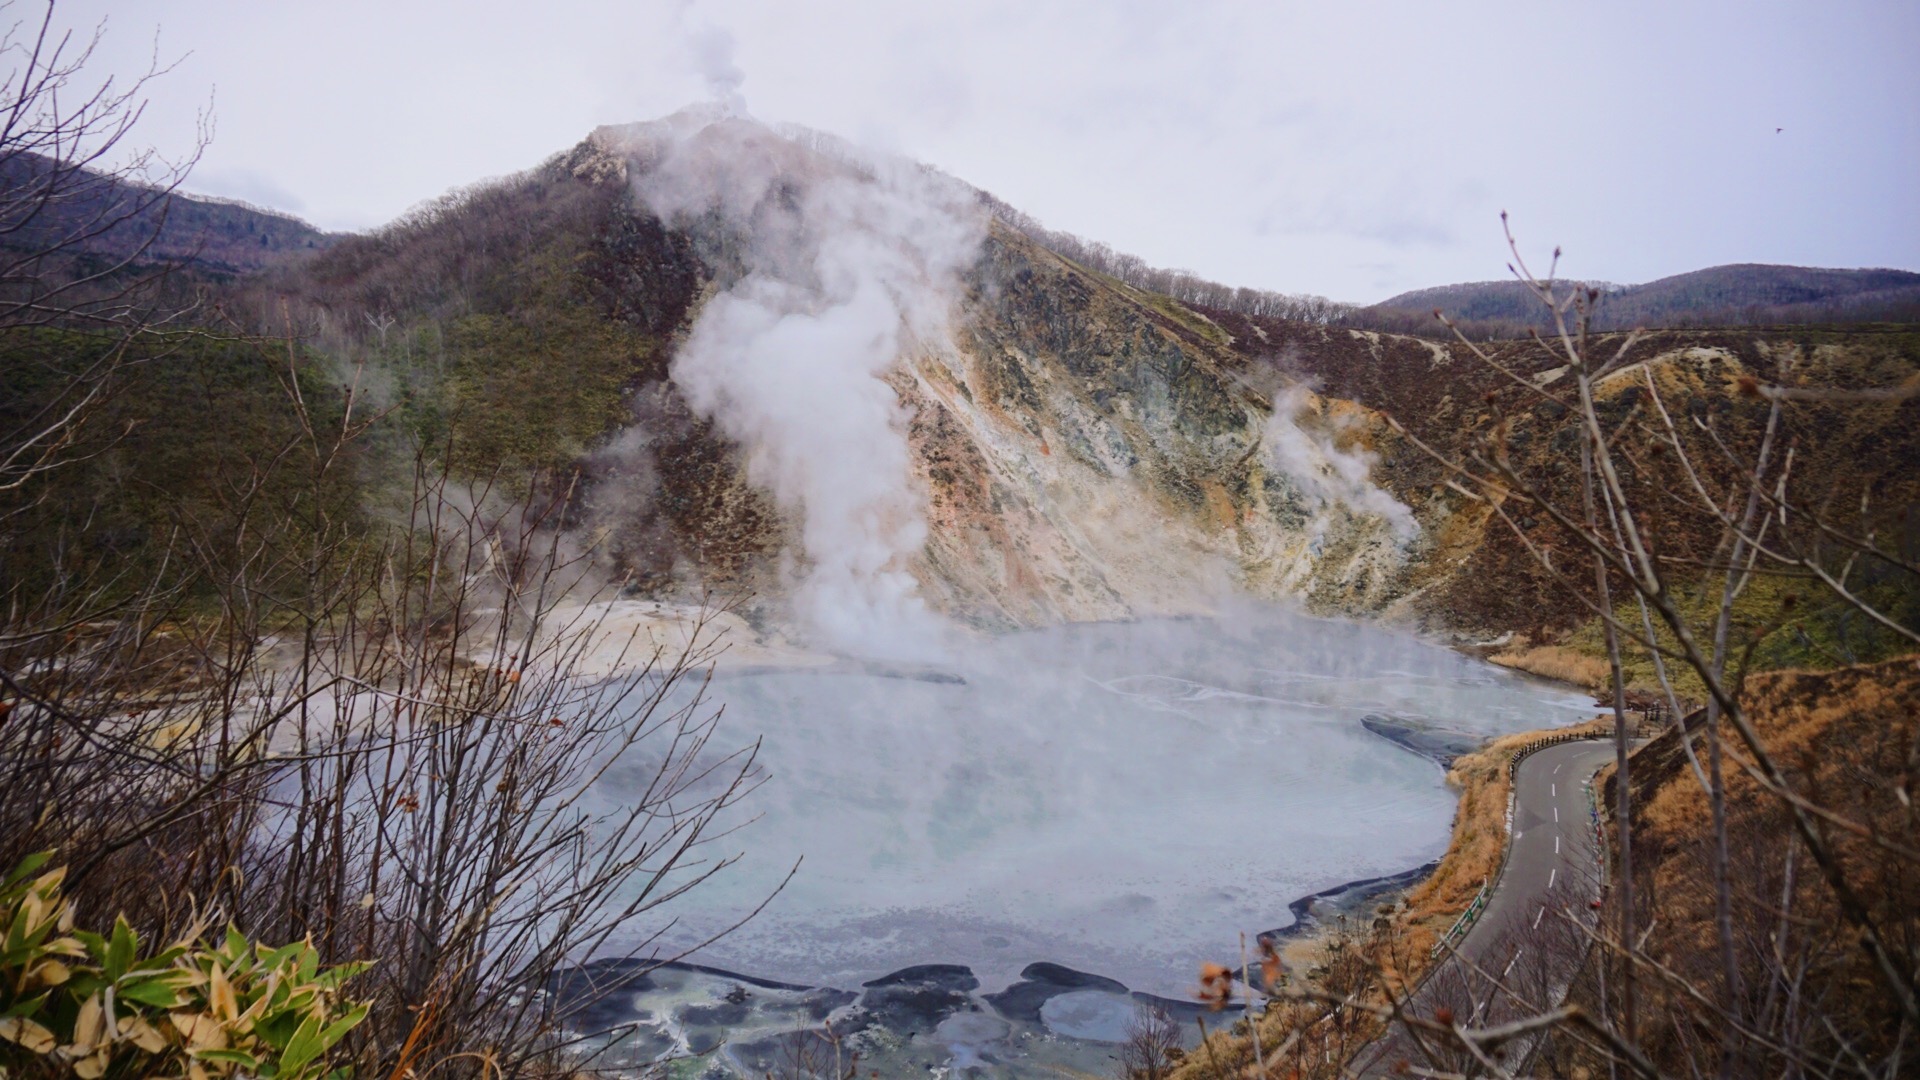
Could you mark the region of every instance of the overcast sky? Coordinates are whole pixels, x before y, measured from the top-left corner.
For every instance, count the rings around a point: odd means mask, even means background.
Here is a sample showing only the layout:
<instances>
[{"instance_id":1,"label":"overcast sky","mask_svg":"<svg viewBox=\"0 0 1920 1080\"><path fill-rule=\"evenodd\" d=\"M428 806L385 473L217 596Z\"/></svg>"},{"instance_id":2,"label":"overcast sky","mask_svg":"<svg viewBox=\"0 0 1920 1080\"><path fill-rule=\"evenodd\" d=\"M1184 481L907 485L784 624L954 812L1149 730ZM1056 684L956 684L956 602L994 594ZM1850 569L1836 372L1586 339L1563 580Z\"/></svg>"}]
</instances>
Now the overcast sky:
<instances>
[{"instance_id":1,"label":"overcast sky","mask_svg":"<svg viewBox=\"0 0 1920 1080\"><path fill-rule=\"evenodd\" d=\"M751 114L813 126L933 162L1055 226L1227 282L1369 302L1412 287L1505 276L1497 213L1510 210L1522 242L1540 254L1562 244L1569 274L1626 283L1733 261L1920 268L1920 3L1899 2L1745 3L1180 2L1002 0L821 2L298 2L69 0L61 21L84 28L110 18L95 71L133 73L154 49L179 65L155 86L142 137L165 151L191 145L195 112L211 100L218 130L189 187L292 211L328 229L369 229L452 187L531 166L603 123L653 118L712 95L731 69Z\"/></svg>"}]
</instances>

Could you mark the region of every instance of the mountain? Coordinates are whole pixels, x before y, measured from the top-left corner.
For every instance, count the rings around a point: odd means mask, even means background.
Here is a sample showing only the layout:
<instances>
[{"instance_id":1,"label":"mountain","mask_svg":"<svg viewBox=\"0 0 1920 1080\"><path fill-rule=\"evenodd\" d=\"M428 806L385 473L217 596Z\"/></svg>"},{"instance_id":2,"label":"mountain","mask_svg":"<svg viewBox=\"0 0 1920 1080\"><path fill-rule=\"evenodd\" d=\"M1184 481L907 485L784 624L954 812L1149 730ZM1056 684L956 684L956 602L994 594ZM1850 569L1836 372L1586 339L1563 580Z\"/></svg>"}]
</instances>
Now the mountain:
<instances>
[{"instance_id":1,"label":"mountain","mask_svg":"<svg viewBox=\"0 0 1920 1080\"><path fill-rule=\"evenodd\" d=\"M1236 594L1299 601L1318 611L1397 618L1473 639L1517 632L1548 639L1591 616L1529 553L1555 531L1538 513L1463 498L1434 455L1459 455L1500 431L1525 475L1563 484L1578 435L1563 404L1514 394L1506 377L1450 342L1177 300L1059 254L980 192L914 164L870 159L834 141L717 116L685 116L604 130L526 173L468 188L365 236L285 235L310 252L238 280L221 295L223 309L267 338L301 334L317 374L351 371L392 445L426 445L469 477L519 476L536 490L562 490L579 476L568 526L638 593L659 598L744 595L762 625L823 627L844 611L929 610L985 629L1196 611ZM1633 346L1628 373L1601 388L1610 418L1645 407L1637 371L1655 372L1679 408L1740 433L1765 411L1733 391L1744 377L1883 386L1914 370L1915 335L1888 329L1658 329ZM1920 423L1813 402L1792 412L1796 479L1881 508L1920 503ZM1495 358L1546 388L1565 371L1525 342L1500 342ZM217 396L203 404L168 397L169 431L223 431ZM1715 537L1676 522L1664 538L1677 558L1711 559ZM93 489L110 493L155 453L124 460L102 450ZM47 513L86 515L93 501L49 501ZM213 203L244 230L242 211Z\"/></svg>"},{"instance_id":2,"label":"mountain","mask_svg":"<svg viewBox=\"0 0 1920 1080\"><path fill-rule=\"evenodd\" d=\"M1637 327L1692 327L1920 321L1920 273L1891 269L1827 269L1757 264L1732 264L1677 275L1638 285L1567 282L1598 289L1594 327L1603 330L1625 330ZM1348 314L1346 324L1376 329L1427 334L1440 333L1432 312L1439 308L1472 337L1519 337L1530 327L1545 328L1530 288L1517 280L1450 285L1411 291Z\"/></svg>"},{"instance_id":3,"label":"mountain","mask_svg":"<svg viewBox=\"0 0 1920 1080\"><path fill-rule=\"evenodd\" d=\"M90 169L61 166L42 156L19 151L0 160L0 247L31 251L62 249L65 256L93 260L134 260L139 264L183 267L223 280L263 269L295 255L321 251L340 238L287 214L235 201L169 191Z\"/></svg>"},{"instance_id":4,"label":"mountain","mask_svg":"<svg viewBox=\"0 0 1920 1080\"><path fill-rule=\"evenodd\" d=\"M913 590L935 609L986 628L1198 610L1233 592L1303 600L1319 610L1394 615L1469 634L1570 627L1586 617L1488 507L1457 496L1430 455L1384 421L1390 413L1427 447L1452 453L1503 424L1524 467L1546 476L1561 468L1574 438L1565 409L1535 400L1508 414L1488 403L1506 380L1451 344L1333 324L1182 303L1056 253L965 185L911 167L906 180L819 139L687 119L604 130L529 174L469 190L372 236L352 237L251 287L291 297L310 325L331 327L332 348L375 359L392 371L409 415L483 462L584 470L584 521L643 592L690 595L708 587L753 594L775 619L825 552L809 549L809 507L861 479L861 469L812 457L763 434L795 425L797 444L831 445L852 436L783 410L789 398L822 412L812 384L784 385L747 409L756 388L691 371L709 340L756 325L821 328L833 303L795 283L822 270L812 236L914 204L894 229L926 228L929 198L978 231L954 271L945 341L902 341L898 364L876 363L905 446L875 436L854 458L898 461L909 495L851 512L918 516L925 533L880 540L868 557L909 573ZM1754 410L1723 389L1740 372L1773 379L1820 356L1825 378L1883 381L1913 367L1913 335L1895 332L1667 330L1637 343L1632 358L1691 386L1690 407L1729 409L1724 423L1751 423ZM1794 423L1843 432L1796 468L1889 492L1912 490L1919 427L1870 430L1811 406ZM673 165L684 138L722 143L731 157ZM1501 357L1550 384L1554 365L1512 342ZM1630 409L1636 390L1613 383L1609 408ZM728 337L729 355L753 353L760 338ZM757 369L760 382L785 378L783 362ZM398 320L390 332L369 329L382 311ZM863 377L844 384L856 397L877 384ZM756 234L780 237L772 251L756 249ZM1712 538L1675 536L1708 552ZM783 307L764 299L779 278Z\"/></svg>"}]
</instances>

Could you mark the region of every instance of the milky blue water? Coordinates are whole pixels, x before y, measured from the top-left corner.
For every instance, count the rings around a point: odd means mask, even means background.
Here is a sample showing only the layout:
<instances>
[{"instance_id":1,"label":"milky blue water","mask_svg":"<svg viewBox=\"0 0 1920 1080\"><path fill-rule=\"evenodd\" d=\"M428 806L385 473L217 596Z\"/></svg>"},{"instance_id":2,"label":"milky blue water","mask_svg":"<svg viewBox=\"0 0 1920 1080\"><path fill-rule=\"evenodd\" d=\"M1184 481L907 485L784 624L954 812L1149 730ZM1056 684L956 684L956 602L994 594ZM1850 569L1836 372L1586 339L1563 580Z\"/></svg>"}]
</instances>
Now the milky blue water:
<instances>
[{"instance_id":1,"label":"milky blue water","mask_svg":"<svg viewBox=\"0 0 1920 1080\"><path fill-rule=\"evenodd\" d=\"M689 959L784 982L847 987L915 963L965 963L988 989L1007 984L1025 964L1042 959L1118 979L1137 990L1182 996L1202 958L1238 959L1238 935L1287 926L1289 901L1343 882L1397 873L1431 860L1444 850L1456 801L1437 766L1361 728L1362 715L1389 712L1484 736L1574 722L1592 714L1592 699L1384 629L1261 609L1230 618L1083 624L1005 636L968 647L929 682L924 671L888 673L860 666L722 676L711 687L729 746L761 736L766 780L731 822L759 816L708 854L743 852L742 862L649 918L649 931L668 913L680 921L661 943L669 948L699 941L754 908L800 858L800 871L759 917Z\"/></svg>"}]
</instances>

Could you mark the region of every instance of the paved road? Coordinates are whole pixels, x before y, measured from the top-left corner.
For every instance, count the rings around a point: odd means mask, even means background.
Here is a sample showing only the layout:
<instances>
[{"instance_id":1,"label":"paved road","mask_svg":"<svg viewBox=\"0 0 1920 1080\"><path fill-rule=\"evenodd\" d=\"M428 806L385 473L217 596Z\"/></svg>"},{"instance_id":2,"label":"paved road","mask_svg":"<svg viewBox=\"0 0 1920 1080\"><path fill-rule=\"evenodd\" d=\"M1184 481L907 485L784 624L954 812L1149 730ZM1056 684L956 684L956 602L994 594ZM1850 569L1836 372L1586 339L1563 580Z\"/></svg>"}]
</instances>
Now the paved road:
<instances>
[{"instance_id":1,"label":"paved road","mask_svg":"<svg viewBox=\"0 0 1920 1080\"><path fill-rule=\"evenodd\" d=\"M1518 771L1511 854L1484 913L1457 946L1456 957L1443 961L1415 995L1411 1011L1429 1017L1442 1006L1451 1009L1458 1020L1480 1025L1502 1022L1533 1011L1495 987L1494 979L1535 1005L1555 1005L1583 955L1578 931L1554 913L1562 910L1590 923L1593 901L1600 896L1600 862L1585 782L1615 755L1611 740L1564 742L1524 758ZM1366 1076L1389 1075L1401 1059L1423 1064L1423 1057L1398 1029L1355 1059L1355 1070Z\"/></svg>"}]
</instances>

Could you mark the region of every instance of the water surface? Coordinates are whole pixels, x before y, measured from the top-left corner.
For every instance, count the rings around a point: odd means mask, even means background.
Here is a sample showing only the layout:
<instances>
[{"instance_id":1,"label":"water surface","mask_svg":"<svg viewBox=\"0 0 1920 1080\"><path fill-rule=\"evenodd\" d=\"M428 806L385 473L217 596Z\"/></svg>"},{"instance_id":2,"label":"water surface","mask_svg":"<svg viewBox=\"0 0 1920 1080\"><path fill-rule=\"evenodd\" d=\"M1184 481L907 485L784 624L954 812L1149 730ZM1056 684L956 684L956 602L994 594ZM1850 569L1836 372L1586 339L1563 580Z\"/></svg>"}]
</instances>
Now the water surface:
<instances>
[{"instance_id":1,"label":"water surface","mask_svg":"<svg viewBox=\"0 0 1920 1080\"><path fill-rule=\"evenodd\" d=\"M691 958L703 964L804 985L850 987L911 964L966 964L988 990L1011 983L1025 965L1041 959L1117 979L1138 991L1183 996L1200 959L1237 957L1238 935L1287 926L1289 901L1343 882L1403 872L1444 851L1455 802L1437 766L1362 729L1361 716L1388 712L1483 736L1573 722L1590 714L1592 699L1479 662L1399 632L1264 609L1230 618L1075 625L1005 636L973 645L934 675L859 667L738 674L715 679L711 696L726 708L721 737L731 744L760 735L768 777L735 821L760 816L724 843L746 858L663 911L680 919L666 944L692 944L751 910L802 855L800 872L758 918Z\"/></svg>"}]
</instances>

